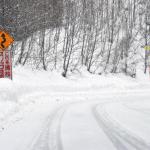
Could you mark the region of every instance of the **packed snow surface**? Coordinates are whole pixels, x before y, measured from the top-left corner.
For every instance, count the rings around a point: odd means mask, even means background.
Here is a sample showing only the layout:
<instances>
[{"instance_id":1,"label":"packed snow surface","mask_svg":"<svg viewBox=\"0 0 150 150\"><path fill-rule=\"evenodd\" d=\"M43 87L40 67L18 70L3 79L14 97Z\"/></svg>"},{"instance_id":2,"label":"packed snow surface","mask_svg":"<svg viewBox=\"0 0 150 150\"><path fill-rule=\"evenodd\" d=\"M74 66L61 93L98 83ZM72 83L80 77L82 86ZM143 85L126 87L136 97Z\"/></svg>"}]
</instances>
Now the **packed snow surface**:
<instances>
[{"instance_id":1,"label":"packed snow surface","mask_svg":"<svg viewBox=\"0 0 150 150\"><path fill-rule=\"evenodd\" d=\"M34 71L27 68L18 67L14 69L13 81L6 79L0 79L0 149L3 150L101 150L150 150L150 76L146 76L139 72L136 80L121 74L115 75L92 75L83 69L81 73L68 76L68 78L63 78L60 74L60 72L56 72Z\"/></svg>"}]
</instances>

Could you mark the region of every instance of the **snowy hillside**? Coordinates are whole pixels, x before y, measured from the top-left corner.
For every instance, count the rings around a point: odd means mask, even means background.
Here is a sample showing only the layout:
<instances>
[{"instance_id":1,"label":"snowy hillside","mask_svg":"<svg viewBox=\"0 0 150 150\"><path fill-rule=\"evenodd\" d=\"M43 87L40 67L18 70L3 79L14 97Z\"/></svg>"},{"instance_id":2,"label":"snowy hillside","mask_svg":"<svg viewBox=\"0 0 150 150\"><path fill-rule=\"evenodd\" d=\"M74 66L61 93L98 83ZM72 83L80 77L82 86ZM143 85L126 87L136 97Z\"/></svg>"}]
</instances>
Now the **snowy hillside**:
<instances>
[{"instance_id":1,"label":"snowy hillside","mask_svg":"<svg viewBox=\"0 0 150 150\"><path fill-rule=\"evenodd\" d=\"M144 49L145 46L149 46L149 34L150 28L149 9L150 5L149 1L139 0L132 0L128 1L118 0L101 0L97 1L93 0L63 0L65 1L60 0L52 4L51 0L47 0L43 1L35 0L28 5L24 2L18 2L19 7L18 18L17 27L18 27L17 31L19 32L16 36L20 37L20 40L17 40L12 47L14 66L20 65L29 66L32 68L47 70L60 70L60 72L65 78L69 72L75 73L73 72L79 71L84 67L90 72L94 74L119 73L124 73L124 74L132 77L136 77L139 66L142 71L146 73L149 67L148 60L149 62L149 52ZM57 24L57 26L51 27L51 23ZM16 27L12 30L16 32ZM14 6L13 12L16 8ZM23 22L25 25L21 26ZM54 9L58 7L60 9ZM23 11L24 9L29 11ZM49 28L46 28L48 24Z\"/></svg>"}]
</instances>

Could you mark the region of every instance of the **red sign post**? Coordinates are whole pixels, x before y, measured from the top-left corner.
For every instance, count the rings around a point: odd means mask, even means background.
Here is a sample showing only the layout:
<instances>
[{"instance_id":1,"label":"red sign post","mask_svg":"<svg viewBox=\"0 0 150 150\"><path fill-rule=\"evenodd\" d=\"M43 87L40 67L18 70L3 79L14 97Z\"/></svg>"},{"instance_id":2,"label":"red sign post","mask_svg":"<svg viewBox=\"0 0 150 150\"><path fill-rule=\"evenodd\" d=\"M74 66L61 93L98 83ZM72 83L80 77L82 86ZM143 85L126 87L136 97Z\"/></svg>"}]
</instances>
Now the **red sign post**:
<instances>
[{"instance_id":1,"label":"red sign post","mask_svg":"<svg viewBox=\"0 0 150 150\"><path fill-rule=\"evenodd\" d=\"M0 78L7 78L12 79L12 66L11 53L12 52L8 51L8 49L3 52L0 52Z\"/></svg>"},{"instance_id":2,"label":"red sign post","mask_svg":"<svg viewBox=\"0 0 150 150\"><path fill-rule=\"evenodd\" d=\"M3 31L0 30L0 78L7 78L12 79L12 57L11 50L8 50L8 47L13 43L13 39L7 32Z\"/></svg>"}]
</instances>

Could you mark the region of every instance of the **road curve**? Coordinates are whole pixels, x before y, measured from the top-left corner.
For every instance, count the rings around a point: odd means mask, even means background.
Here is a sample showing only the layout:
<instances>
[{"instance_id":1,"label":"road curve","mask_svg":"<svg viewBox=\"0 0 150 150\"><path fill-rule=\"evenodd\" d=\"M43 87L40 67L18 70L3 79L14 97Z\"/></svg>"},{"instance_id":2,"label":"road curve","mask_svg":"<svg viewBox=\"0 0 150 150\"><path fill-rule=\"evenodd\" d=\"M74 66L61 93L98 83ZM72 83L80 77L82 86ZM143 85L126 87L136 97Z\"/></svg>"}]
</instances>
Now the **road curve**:
<instances>
[{"instance_id":1,"label":"road curve","mask_svg":"<svg viewBox=\"0 0 150 150\"><path fill-rule=\"evenodd\" d=\"M94 106L92 110L96 120L100 127L101 129L102 127L104 131L109 138L113 143L115 147L119 150L150 150L150 144L148 144L141 138L136 135L134 135L131 133L126 129L122 127L119 123L112 119L109 115L105 110L105 106L107 106L107 104L98 104Z\"/></svg>"}]
</instances>

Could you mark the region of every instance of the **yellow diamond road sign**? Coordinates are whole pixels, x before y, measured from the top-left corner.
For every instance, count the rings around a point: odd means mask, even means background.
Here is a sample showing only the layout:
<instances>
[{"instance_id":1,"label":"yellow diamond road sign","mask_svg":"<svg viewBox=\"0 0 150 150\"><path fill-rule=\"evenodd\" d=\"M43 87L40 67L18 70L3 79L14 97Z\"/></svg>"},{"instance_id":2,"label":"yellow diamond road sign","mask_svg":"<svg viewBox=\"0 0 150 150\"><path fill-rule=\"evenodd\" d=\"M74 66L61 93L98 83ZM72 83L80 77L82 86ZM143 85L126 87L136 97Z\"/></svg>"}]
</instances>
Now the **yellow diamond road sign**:
<instances>
[{"instance_id":1,"label":"yellow diamond road sign","mask_svg":"<svg viewBox=\"0 0 150 150\"><path fill-rule=\"evenodd\" d=\"M0 31L0 52L6 51L4 50L7 49L14 41L13 37L10 36L12 35L8 35L10 34L5 31L1 30Z\"/></svg>"}]
</instances>

